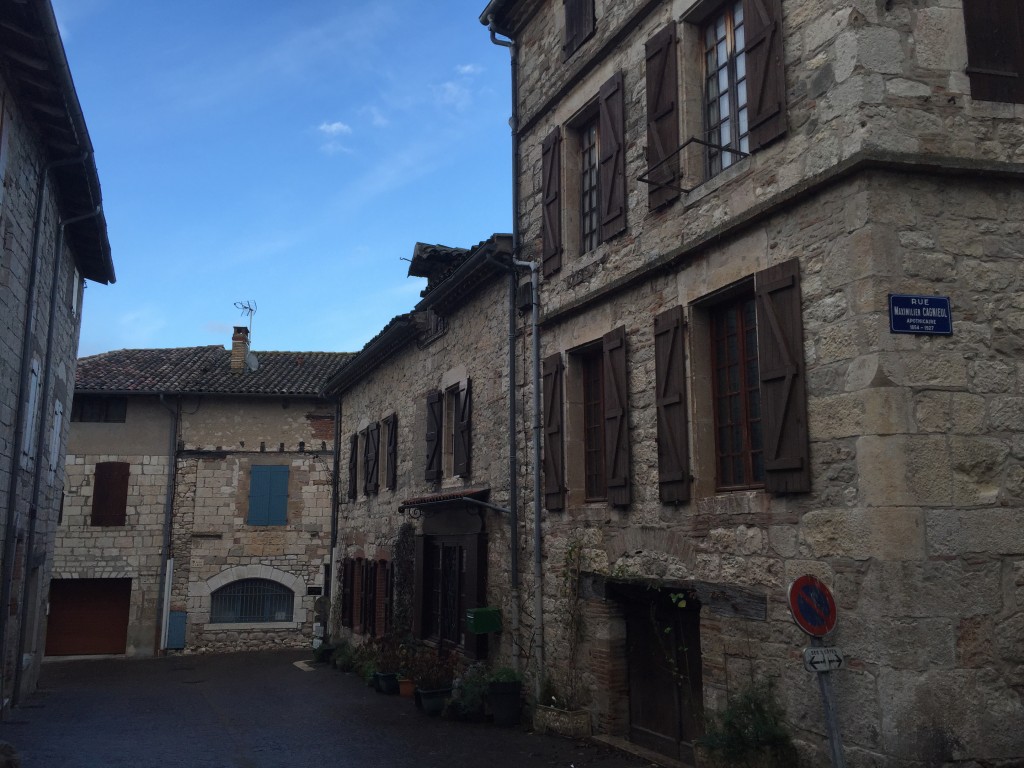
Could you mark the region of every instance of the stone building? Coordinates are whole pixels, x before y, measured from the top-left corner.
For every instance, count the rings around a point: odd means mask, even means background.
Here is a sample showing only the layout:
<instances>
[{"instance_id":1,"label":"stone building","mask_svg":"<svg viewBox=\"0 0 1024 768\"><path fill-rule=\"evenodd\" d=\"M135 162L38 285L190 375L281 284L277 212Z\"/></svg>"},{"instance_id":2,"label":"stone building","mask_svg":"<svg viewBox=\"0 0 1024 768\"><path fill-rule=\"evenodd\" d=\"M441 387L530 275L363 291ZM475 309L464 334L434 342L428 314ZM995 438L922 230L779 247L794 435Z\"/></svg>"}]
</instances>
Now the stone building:
<instances>
[{"instance_id":1,"label":"stone building","mask_svg":"<svg viewBox=\"0 0 1024 768\"><path fill-rule=\"evenodd\" d=\"M1024 110L1024 10L1012 0L825 0L492 0L481 17L499 43L513 44L516 257L541 265L544 449L543 581L524 588L543 591L543 674L591 711L594 728L688 760L707 716L751 682L773 678L793 732L811 766L829 763L816 680L800 663L807 641L787 609L787 588L800 574L814 574L833 588L840 621L828 641L844 650L848 668L833 675L847 765L1020 764L1024 751L1024 324L1022 246Z\"/></svg>"},{"instance_id":2,"label":"stone building","mask_svg":"<svg viewBox=\"0 0 1024 768\"><path fill-rule=\"evenodd\" d=\"M220 346L115 351L79 360L68 450L65 501L57 536L46 648L47 655L123 653L140 657L177 649L194 652L311 645L314 634L314 603L329 585L335 455L335 405L319 396L324 383L344 365L349 354L313 352L250 352L248 328L237 327L229 351Z\"/></svg>"},{"instance_id":3,"label":"stone building","mask_svg":"<svg viewBox=\"0 0 1024 768\"><path fill-rule=\"evenodd\" d=\"M101 203L100 187L92 146L49 0L28 0L0 5L0 542L2 547L0 595L0 714L34 690L38 676L55 527L64 479L64 457L85 279L106 285L115 279Z\"/></svg>"},{"instance_id":4,"label":"stone building","mask_svg":"<svg viewBox=\"0 0 1024 768\"><path fill-rule=\"evenodd\" d=\"M337 571L340 588L334 592L332 635L347 638L410 634L426 643L455 650L466 659L511 658L513 634L489 635L468 633L465 623L466 609L505 604L513 586L509 580L509 356L509 273L511 237L498 234L470 249L416 244L408 275L428 278L423 297L411 313L396 317L350 361L328 385L328 392L340 396L343 464L347 461L347 477L342 471Z\"/></svg>"}]
</instances>

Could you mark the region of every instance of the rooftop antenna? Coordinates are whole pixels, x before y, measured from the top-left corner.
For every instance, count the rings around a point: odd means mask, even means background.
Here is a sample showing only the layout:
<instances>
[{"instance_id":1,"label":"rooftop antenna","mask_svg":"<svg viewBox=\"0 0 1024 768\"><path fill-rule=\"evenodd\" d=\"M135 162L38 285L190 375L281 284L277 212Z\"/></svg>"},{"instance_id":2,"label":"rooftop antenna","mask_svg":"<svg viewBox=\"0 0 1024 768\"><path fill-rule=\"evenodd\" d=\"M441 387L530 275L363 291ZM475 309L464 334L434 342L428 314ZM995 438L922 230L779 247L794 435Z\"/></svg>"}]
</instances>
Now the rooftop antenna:
<instances>
[{"instance_id":1,"label":"rooftop antenna","mask_svg":"<svg viewBox=\"0 0 1024 768\"><path fill-rule=\"evenodd\" d=\"M252 322L253 316L257 310L256 302L254 300L250 301L238 301L234 303L235 308L239 309L243 316L248 316L248 326L251 336L252 326Z\"/></svg>"}]
</instances>

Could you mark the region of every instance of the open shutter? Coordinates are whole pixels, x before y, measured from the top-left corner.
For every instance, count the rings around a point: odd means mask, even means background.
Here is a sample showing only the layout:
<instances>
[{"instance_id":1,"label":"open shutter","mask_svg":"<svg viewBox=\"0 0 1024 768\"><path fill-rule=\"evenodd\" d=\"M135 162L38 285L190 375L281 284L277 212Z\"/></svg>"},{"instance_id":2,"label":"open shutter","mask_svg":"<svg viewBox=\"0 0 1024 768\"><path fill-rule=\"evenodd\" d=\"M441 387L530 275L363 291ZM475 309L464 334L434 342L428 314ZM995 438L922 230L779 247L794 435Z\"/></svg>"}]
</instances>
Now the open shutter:
<instances>
[{"instance_id":1,"label":"open shutter","mask_svg":"<svg viewBox=\"0 0 1024 768\"><path fill-rule=\"evenodd\" d=\"M561 137L560 128L556 126L542 143L542 263L543 275L547 277L557 272L561 267L562 250L561 203L560 187L561 181Z\"/></svg>"},{"instance_id":2,"label":"open shutter","mask_svg":"<svg viewBox=\"0 0 1024 768\"><path fill-rule=\"evenodd\" d=\"M441 479L442 469L441 459L443 418L443 393L439 391L428 392L426 403L426 461L424 478L428 481L436 481Z\"/></svg>"},{"instance_id":3,"label":"open shutter","mask_svg":"<svg viewBox=\"0 0 1024 768\"><path fill-rule=\"evenodd\" d=\"M353 558L345 558L342 564L341 591L341 622L342 626L350 628L353 626L353 587L355 564Z\"/></svg>"},{"instance_id":4,"label":"open shutter","mask_svg":"<svg viewBox=\"0 0 1024 768\"><path fill-rule=\"evenodd\" d=\"M358 446L358 434L353 434L350 438L350 448L348 470L348 480L347 495L349 500L355 500L357 497L357 478Z\"/></svg>"},{"instance_id":5,"label":"open shutter","mask_svg":"<svg viewBox=\"0 0 1024 768\"><path fill-rule=\"evenodd\" d=\"M456 405L453 452L453 473L458 476L469 477L471 462L471 393L470 380L468 379L460 383Z\"/></svg>"},{"instance_id":6,"label":"open shutter","mask_svg":"<svg viewBox=\"0 0 1024 768\"><path fill-rule=\"evenodd\" d=\"M97 526L124 526L126 521L127 494L130 475L130 464L123 462L100 462L95 465L95 469L91 524Z\"/></svg>"},{"instance_id":7,"label":"open shutter","mask_svg":"<svg viewBox=\"0 0 1024 768\"><path fill-rule=\"evenodd\" d=\"M809 440L808 436L804 356L798 259L793 259L755 274L759 374L764 444L765 484L767 490L776 493L810 492Z\"/></svg>"},{"instance_id":8,"label":"open shutter","mask_svg":"<svg viewBox=\"0 0 1024 768\"><path fill-rule=\"evenodd\" d=\"M546 358L543 362L542 384L543 402L543 457L545 508L552 511L563 510L565 505L564 459L562 418L563 408L563 392L564 366L561 355L557 353Z\"/></svg>"},{"instance_id":9,"label":"open shutter","mask_svg":"<svg viewBox=\"0 0 1024 768\"><path fill-rule=\"evenodd\" d=\"M603 85L599 92L599 184L601 199L601 240L605 241L625 230L626 226L626 196L624 122L624 86L622 73L618 72Z\"/></svg>"},{"instance_id":10,"label":"open shutter","mask_svg":"<svg viewBox=\"0 0 1024 768\"><path fill-rule=\"evenodd\" d=\"M628 436L628 378L626 365L625 328L621 326L606 334L602 339L604 367L605 464L609 502L615 506L627 506L631 500L630 473L630 452Z\"/></svg>"},{"instance_id":11,"label":"open shutter","mask_svg":"<svg viewBox=\"0 0 1024 768\"><path fill-rule=\"evenodd\" d=\"M744 22L746 30L746 58L748 81L748 108L750 148L754 151L786 133L786 101L781 0L744 0Z\"/></svg>"},{"instance_id":12,"label":"open shutter","mask_svg":"<svg viewBox=\"0 0 1024 768\"><path fill-rule=\"evenodd\" d=\"M398 435L398 427L397 414L392 414L385 420L388 426L386 452L387 450L387 468L385 482L387 489L392 490L396 489L397 485L397 457Z\"/></svg>"},{"instance_id":13,"label":"open shutter","mask_svg":"<svg viewBox=\"0 0 1024 768\"><path fill-rule=\"evenodd\" d=\"M963 8L968 50L968 66L966 71L970 78L972 99L1024 104L1024 11L1019 0L965 0Z\"/></svg>"},{"instance_id":14,"label":"open shutter","mask_svg":"<svg viewBox=\"0 0 1024 768\"><path fill-rule=\"evenodd\" d=\"M564 52L565 58L570 57L594 31L595 23L594 0L564 0L565 20L565 33Z\"/></svg>"},{"instance_id":15,"label":"open shutter","mask_svg":"<svg viewBox=\"0 0 1024 768\"><path fill-rule=\"evenodd\" d=\"M679 197L679 156L676 152L679 143L678 112L678 77L676 25L673 21L651 38L646 44L647 145L649 177L649 208L653 210L671 202Z\"/></svg>"},{"instance_id":16,"label":"open shutter","mask_svg":"<svg viewBox=\"0 0 1024 768\"><path fill-rule=\"evenodd\" d=\"M365 490L367 494L377 494L379 487L380 425L377 421L367 426L364 463L365 471Z\"/></svg>"},{"instance_id":17,"label":"open shutter","mask_svg":"<svg viewBox=\"0 0 1024 768\"><path fill-rule=\"evenodd\" d=\"M683 331L684 326L682 308L677 306L658 315L654 324L655 345L657 429L659 484L659 498L664 503L677 503L690 500L688 429Z\"/></svg>"},{"instance_id":18,"label":"open shutter","mask_svg":"<svg viewBox=\"0 0 1024 768\"><path fill-rule=\"evenodd\" d=\"M487 635L465 632L465 619L466 609L481 607L487 605L486 592L487 537L484 533L469 536L462 537L464 564L464 571L462 575L463 609L458 621L462 630L465 655L473 659L484 659L487 655Z\"/></svg>"},{"instance_id":19,"label":"open shutter","mask_svg":"<svg viewBox=\"0 0 1024 768\"><path fill-rule=\"evenodd\" d=\"M425 538L422 534L415 536L414 577L412 631L415 638L422 638L424 630L423 614L425 593L424 582L426 577L425 544Z\"/></svg>"}]
</instances>

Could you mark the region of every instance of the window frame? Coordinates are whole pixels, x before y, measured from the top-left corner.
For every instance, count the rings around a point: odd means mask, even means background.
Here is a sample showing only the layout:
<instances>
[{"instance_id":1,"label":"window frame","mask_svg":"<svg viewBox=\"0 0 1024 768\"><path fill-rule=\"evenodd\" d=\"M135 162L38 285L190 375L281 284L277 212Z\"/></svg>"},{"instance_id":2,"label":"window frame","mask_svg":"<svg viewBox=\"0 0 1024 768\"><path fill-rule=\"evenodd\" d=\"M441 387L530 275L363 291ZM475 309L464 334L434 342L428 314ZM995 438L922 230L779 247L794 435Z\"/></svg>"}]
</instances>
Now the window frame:
<instances>
[{"instance_id":1,"label":"window frame","mask_svg":"<svg viewBox=\"0 0 1024 768\"><path fill-rule=\"evenodd\" d=\"M122 527L127 525L127 502L131 471L131 463L119 461L97 462L94 471L90 526L95 527Z\"/></svg>"},{"instance_id":2,"label":"window frame","mask_svg":"<svg viewBox=\"0 0 1024 768\"><path fill-rule=\"evenodd\" d=\"M702 107L705 139L710 145L704 154L706 179L712 178L735 164L744 155L735 155L730 149L746 154L750 153L750 135L746 43L746 10L744 0L731 0L718 7L712 15L700 25L699 35L703 65ZM728 115L723 117L721 108L722 90L720 86L723 72L727 81L725 91L729 96ZM729 122L729 142L722 142L721 126ZM718 59L717 50L723 43L726 48L726 58L724 64ZM736 41L738 28L742 30L742 47ZM715 43L709 51L709 34L715 34ZM737 24L735 18L737 8L743 19ZM710 57L715 54L714 73L710 72L712 64ZM711 86L715 87L714 106L712 102ZM711 116L713 105L718 117ZM717 31L721 20L721 34ZM739 96L742 92L742 104Z\"/></svg>"},{"instance_id":3,"label":"window frame","mask_svg":"<svg viewBox=\"0 0 1024 768\"><path fill-rule=\"evenodd\" d=\"M230 582L210 593L210 617L209 624L231 625L276 624L288 625L294 623L295 592L279 582L270 579L254 578L245 578ZM255 597L261 604L262 612L258 616L253 614L243 615L240 609L234 619L216 611L224 611L224 606L218 604L229 598L234 598L240 601ZM237 593L245 588L257 588L263 588L263 592L256 594L231 594L233 590ZM286 617L277 618L281 604L287 606ZM276 599L279 605L273 604Z\"/></svg>"},{"instance_id":4,"label":"window frame","mask_svg":"<svg viewBox=\"0 0 1024 768\"><path fill-rule=\"evenodd\" d=\"M486 605L486 567L487 539L484 533L460 534L421 534L416 537L416 559L413 632L417 638L430 645L459 651L469 658L483 659L487 653L487 636L469 633L465 626L466 610ZM447 549L454 553L456 561L454 595L445 593L444 554ZM446 597L455 599L448 603L446 612ZM437 568L433 563L437 552ZM438 572L442 581L438 585Z\"/></svg>"}]
</instances>

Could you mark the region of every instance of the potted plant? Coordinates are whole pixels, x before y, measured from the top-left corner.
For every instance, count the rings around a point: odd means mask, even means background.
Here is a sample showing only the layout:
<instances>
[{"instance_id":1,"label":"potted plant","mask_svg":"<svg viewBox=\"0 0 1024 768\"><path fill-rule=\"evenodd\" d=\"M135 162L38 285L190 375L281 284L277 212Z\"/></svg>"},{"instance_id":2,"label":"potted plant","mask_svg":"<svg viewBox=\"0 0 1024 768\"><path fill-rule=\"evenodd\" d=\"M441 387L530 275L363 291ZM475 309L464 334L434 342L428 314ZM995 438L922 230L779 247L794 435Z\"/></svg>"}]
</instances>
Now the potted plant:
<instances>
[{"instance_id":1,"label":"potted plant","mask_svg":"<svg viewBox=\"0 0 1024 768\"><path fill-rule=\"evenodd\" d=\"M534 710L533 726L537 733L554 733L573 738L581 738L589 736L591 731L590 711L578 707L578 703L574 697L559 694L549 678L545 683L541 698ZM575 686L568 686L572 691Z\"/></svg>"},{"instance_id":2,"label":"potted plant","mask_svg":"<svg viewBox=\"0 0 1024 768\"><path fill-rule=\"evenodd\" d=\"M455 676L456 663L454 655L442 653L439 649L423 648L416 654L413 675L416 682L416 698L417 706L428 715L435 716L441 713L452 692L452 682Z\"/></svg>"},{"instance_id":3,"label":"potted plant","mask_svg":"<svg viewBox=\"0 0 1024 768\"><path fill-rule=\"evenodd\" d=\"M509 667L502 667L493 671L489 678L487 695L487 699L496 725L509 727L518 725L520 720L522 685L522 675L516 670Z\"/></svg>"},{"instance_id":4,"label":"potted plant","mask_svg":"<svg viewBox=\"0 0 1024 768\"><path fill-rule=\"evenodd\" d=\"M489 673L482 662L474 662L464 669L453 682L452 697L448 703L445 714L453 719L472 721L482 721L484 717L484 704L490 677Z\"/></svg>"},{"instance_id":5,"label":"potted plant","mask_svg":"<svg viewBox=\"0 0 1024 768\"><path fill-rule=\"evenodd\" d=\"M388 636L375 641L377 651L376 658L376 689L382 693L394 695L399 693L399 676L403 663L402 647L396 638Z\"/></svg>"}]
</instances>

